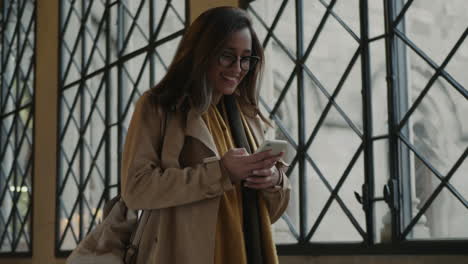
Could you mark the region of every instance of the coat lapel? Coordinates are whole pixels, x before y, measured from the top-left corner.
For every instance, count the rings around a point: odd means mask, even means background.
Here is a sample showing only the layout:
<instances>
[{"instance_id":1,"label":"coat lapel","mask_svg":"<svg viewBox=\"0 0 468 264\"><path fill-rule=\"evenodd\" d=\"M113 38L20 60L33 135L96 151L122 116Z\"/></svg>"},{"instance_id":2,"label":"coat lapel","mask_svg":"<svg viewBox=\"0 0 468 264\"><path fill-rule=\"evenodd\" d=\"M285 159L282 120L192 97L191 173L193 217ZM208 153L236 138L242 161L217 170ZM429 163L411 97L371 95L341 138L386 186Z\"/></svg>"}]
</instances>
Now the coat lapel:
<instances>
[{"instance_id":1,"label":"coat lapel","mask_svg":"<svg viewBox=\"0 0 468 264\"><path fill-rule=\"evenodd\" d=\"M165 140L162 151L162 164L164 168L176 167L180 167L179 158L181 152L184 144L184 137L189 136L203 143L216 157L220 158L213 138L201 116L196 110L191 109L185 118L183 118L184 114L180 112L171 113L168 120L166 130ZM257 116L251 117L245 114L245 118L257 143L260 144L263 142L263 131L261 123L262 122ZM184 121L185 119L185 135L183 132L182 134Z\"/></svg>"},{"instance_id":2,"label":"coat lapel","mask_svg":"<svg viewBox=\"0 0 468 264\"><path fill-rule=\"evenodd\" d=\"M219 157L218 151L215 144L214 140L208 128L202 118L200 114L198 114L196 110L192 109L187 113L186 128L186 133L185 131L186 136L190 136L200 141L213 152L213 154Z\"/></svg>"}]
</instances>

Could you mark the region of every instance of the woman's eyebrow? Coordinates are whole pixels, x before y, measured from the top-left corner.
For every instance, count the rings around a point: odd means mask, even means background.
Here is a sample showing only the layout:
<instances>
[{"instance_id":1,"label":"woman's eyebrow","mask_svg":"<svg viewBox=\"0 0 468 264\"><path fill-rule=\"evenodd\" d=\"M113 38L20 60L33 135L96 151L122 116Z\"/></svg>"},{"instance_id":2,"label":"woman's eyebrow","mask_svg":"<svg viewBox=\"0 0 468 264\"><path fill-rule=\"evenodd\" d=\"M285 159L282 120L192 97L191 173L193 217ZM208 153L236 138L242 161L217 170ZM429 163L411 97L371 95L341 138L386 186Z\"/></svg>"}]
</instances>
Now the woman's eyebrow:
<instances>
[{"instance_id":1,"label":"woman's eyebrow","mask_svg":"<svg viewBox=\"0 0 468 264\"><path fill-rule=\"evenodd\" d=\"M228 47L223 50L227 51L226 50L234 52L236 51L236 49L231 47ZM249 49L246 49L241 52L243 53L247 53L251 54L253 52Z\"/></svg>"}]
</instances>

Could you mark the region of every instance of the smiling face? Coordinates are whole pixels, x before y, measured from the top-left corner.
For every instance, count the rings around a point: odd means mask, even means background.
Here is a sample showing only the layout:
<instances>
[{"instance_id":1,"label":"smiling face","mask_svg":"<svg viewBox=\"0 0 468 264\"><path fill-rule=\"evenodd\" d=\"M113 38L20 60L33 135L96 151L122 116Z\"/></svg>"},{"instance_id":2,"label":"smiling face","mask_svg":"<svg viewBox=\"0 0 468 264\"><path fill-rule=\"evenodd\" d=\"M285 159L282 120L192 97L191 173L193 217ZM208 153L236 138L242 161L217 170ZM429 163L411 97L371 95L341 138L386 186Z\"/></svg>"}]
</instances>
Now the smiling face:
<instances>
[{"instance_id":1,"label":"smiling face","mask_svg":"<svg viewBox=\"0 0 468 264\"><path fill-rule=\"evenodd\" d=\"M241 69L240 61L240 57L252 55L252 38L248 27L234 32L229 36L224 46L221 50L221 52L212 62L207 74L208 83L213 86L214 98L219 98L220 95L228 95L233 94L239 84L248 72L249 71ZM236 57L236 61L228 66L222 66L219 61L220 56Z\"/></svg>"}]
</instances>

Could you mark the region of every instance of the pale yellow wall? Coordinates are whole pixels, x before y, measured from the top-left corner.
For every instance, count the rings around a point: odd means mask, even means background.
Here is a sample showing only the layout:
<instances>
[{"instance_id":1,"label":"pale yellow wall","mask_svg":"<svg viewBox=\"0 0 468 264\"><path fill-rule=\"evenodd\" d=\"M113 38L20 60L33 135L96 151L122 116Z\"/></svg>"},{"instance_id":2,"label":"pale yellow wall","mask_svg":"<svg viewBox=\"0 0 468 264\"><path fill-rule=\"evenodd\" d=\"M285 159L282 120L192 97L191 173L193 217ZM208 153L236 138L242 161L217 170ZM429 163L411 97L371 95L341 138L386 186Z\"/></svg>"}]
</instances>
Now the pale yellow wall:
<instances>
[{"instance_id":1,"label":"pale yellow wall","mask_svg":"<svg viewBox=\"0 0 468 264\"><path fill-rule=\"evenodd\" d=\"M238 6L238 1L236 0L190 0L190 14L191 22L199 15L204 11L210 8L216 7L219 6Z\"/></svg>"},{"instance_id":2,"label":"pale yellow wall","mask_svg":"<svg viewBox=\"0 0 468 264\"><path fill-rule=\"evenodd\" d=\"M37 1L37 32L38 36L36 46L36 86L35 95L36 99L35 120L34 124L35 126L35 163L33 193L33 210L34 214L33 229L33 263L55 263L54 241L55 225L55 202L56 177L57 173L56 169L57 155L56 145L57 137L57 113L58 69L58 0L51 0L49 1Z\"/></svg>"}]
</instances>

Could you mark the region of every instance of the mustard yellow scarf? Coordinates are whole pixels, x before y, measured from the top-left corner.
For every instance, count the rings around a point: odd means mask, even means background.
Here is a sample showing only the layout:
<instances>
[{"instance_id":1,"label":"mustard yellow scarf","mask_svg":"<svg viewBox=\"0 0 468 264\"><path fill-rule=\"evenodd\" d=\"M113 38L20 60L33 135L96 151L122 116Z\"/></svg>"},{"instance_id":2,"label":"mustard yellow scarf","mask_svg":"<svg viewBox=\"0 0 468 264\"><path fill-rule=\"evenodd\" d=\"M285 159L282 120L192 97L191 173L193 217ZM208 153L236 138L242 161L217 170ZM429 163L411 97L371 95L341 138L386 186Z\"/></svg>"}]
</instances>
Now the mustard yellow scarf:
<instances>
[{"instance_id":1,"label":"mustard yellow scarf","mask_svg":"<svg viewBox=\"0 0 468 264\"><path fill-rule=\"evenodd\" d=\"M215 254L214 264L247 264L243 232L242 213L242 198L240 185L236 184L234 189L223 194L220 201L216 231ZM223 120L227 120L224 104L222 114L215 105L211 105L208 111L203 115L203 119L212 135L218 151L221 157L230 149L235 147L233 141L229 124ZM271 224L265 202L260 193L258 194L260 222L261 227L263 256L265 263L277 264L278 260L274 243L272 239ZM257 143L242 112L241 113L241 118L252 150L257 149Z\"/></svg>"}]
</instances>

